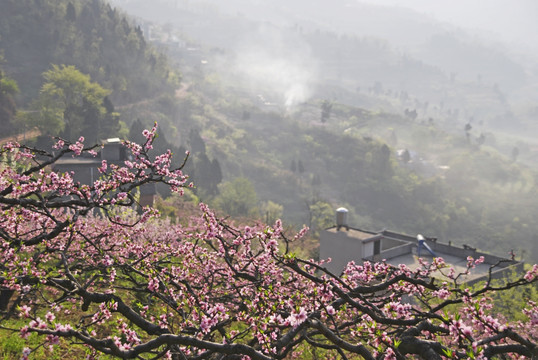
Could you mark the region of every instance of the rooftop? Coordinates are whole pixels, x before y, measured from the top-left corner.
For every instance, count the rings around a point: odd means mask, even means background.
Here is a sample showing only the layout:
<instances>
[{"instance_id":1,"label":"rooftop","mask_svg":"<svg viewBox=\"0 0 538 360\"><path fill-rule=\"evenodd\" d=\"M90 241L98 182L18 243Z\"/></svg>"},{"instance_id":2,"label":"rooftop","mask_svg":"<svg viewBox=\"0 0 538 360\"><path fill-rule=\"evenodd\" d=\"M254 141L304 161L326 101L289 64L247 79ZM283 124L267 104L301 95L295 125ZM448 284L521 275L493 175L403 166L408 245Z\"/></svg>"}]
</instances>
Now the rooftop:
<instances>
[{"instance_id":1,"label":"rooftop","mask_svg":"<svg viewBox=\"0 0 538 360\"><path fill-rule=\"evenodd\" d=\"M435 253L446 262L445 263L454 268L456 274L464 273L467 269L467 259L459 256L455 256L451 254L439 252ZM394 265L399 264L404 264L412 270L415 270L421 267L416 251L411 251L413 252L387 259L389 263ZM468 283L477 280L479 280L488 274L491 264L482 263L471 270L470 274L460 276L461 282ZM421 254L421 258L429 262L433 261L433 257L429 254ZM440 277L443 275L437 270L433 275L433 277ZM442 272L446 275L448 271L446 269Z\"/></svg>"},{"instance_id":2,"label":"rooftop","mask_svg":"<svg viewBox=\"0 0 538 360\"><path fill-rule=\"evenodd\" d=\"M370 232L363 230L351 228L347 228L346 230L349 234L347 235L360 240L364 240L372 238L372 237L378 233L374 232ZM342 230L337 227L333 227L333 228L326 229L326 231L334 233L337 233Z\"/></svg>"},{"instance_id":3,"label":"rooftop","mask_svg":"<svg viewBox=\"0 0 538 360\"><path fill-rule=\"evenodd\" d=\"M55 165L81 165L79 166L91 165L100 166L102 162L100 158L77 157L69 157L65 156L67 157L63 157L56 161Z\"/></svg>"},{"instance_id":4,"label":"rooftop","mask_svg":"<svg viewBox=\"0 0 538 360\"><path fill-rule=\"evenodd\" d=\"M500 277L506 271L514 266L519 267L523 266L519 262L480 252L470 246L459 247L441 243L435 238L427 238L421 235L412 236L385 230L374 232L341 225L327 229L321 234L320 243L320 257L333 259L332 270L340 272L348 261L385 261L390 264L395 265L404 264L412 270L418 269L421 265L419 258L431 263L434 257L442 258L448 266L454 268L455 274L462 274L458 279L459 283L471 283L485 279L493 265L492 273L493 277ZM469 274L463 275L467 269L467 259L470 255L474 260L484 256L484 262L474 267ZM433 276L442 276L441 272L437 271ZM449 269L444 269L442 273L447 274Z\"/></svg>"}]
</instances>

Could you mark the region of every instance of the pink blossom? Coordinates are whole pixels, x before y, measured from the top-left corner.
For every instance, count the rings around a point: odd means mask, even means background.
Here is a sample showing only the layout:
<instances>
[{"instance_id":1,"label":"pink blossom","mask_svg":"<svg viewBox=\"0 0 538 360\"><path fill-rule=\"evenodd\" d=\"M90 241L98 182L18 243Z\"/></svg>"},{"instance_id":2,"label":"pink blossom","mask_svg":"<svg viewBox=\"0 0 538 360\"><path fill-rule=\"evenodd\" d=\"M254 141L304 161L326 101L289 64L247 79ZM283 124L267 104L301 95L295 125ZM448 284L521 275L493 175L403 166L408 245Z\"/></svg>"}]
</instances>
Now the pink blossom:
<instances>
[{"instance_id":1,"label":"pink blossom","mask_svg":"<svg viewBox=\"0 0 538 360\"><path fill-rule=\"evenodd\" d=\"M98 171L101 173L106 173L108 167L107 162L107 160L102 160L102 164L101 167L98 168Z\"/></svg>"},{"instance_id":2,"label":"pink blossom","mask_svg":"<svg viewBox=\"0 0 538 360\"><path fill-rule=\"evenodd\" d=\"M155 278L151 278L148 283L148 289L153 292L157 291L159 287L159 280Z\"/></svg>"},{"instance_id":3,"label":"pink blossom","mask_svg":"<svg viewBox=\"0 0 538 360\"><path fill-rule=\"evenodd\" d=\"M84 147L83 143L84 141L84 137L81 136L78 141L74 144L69 145L69 149L74 152L77 156L81 155L82 151Z\"/></svg>"},{"instance_id":4,"label":"pink blossom","mask_svg":"<svg viewBox=\"0 0 538 360\"><path fill-rule=\"evenodd\" d=\"M19 334L21 338L26 339L27 339L30 334L29 327L27 326L23 326L20 330Z\"/></svg>"},{"instance_id":5,"label":"pink blossom","mask_svg":"<svg viewBox=\"0 0 538 360\"><path fill-rule=\"evenodd\" d=\"M59 139L53 146L54 149L62 149L64 147L65 143L62 139Z\"/></svg>"},{"instance_id":6,"label":"pink blossom","mask_svg":"<svg viewBox=\"0 0 538 360\"><path fill-rule=\"evenodd\" d=\"M28 347L24 347L22 353L22 355L21 360L28 360L29 358L30 353L31 355L32 350L29 348Z\"/></svg>"},{"instance_id":7,"label":"pink blossom","mask_svg":"<svg viewBox=\"0 0 538 360\"><path fill-rule=\"evenodd\" d=\"M533 281L538 275L538 264L534 264L532 269L527 272L524 276L524 279L528 281L529 282Z\"/></svg>"},{"instance_id":8,"label":"pink blossom","mask_svg":"<svg viewBox=\"0 0 538 360\"><path fill-rule=\"evenodd\" d=\"M95 340L108 341L124 352L142 343L138 333L150 344L160 336L184 336L189 346L177 346L187 357L198 356L207 350L196 347L197 340L231 344L257 344L251 349L270 357L307 358L305 335L316 333L313 340L329 343L317 326L321 324L351 344L362 344L374 357L394 359L397 343L393 336L406 330L402 323L432 322L435 326L416 334L416 338L441 344L455 354L473 351L476 359L487 345L516 344L518 337L505 337L503 330L509 329L535 343L538 312L536 303L529 301L524 310L524 320L512 322L498 316L488 294L455 286L454 281L428 280L433 272L442 271L455 278L455 269L449 270L443 259L421 260L422 267L413 272L406 265L392 266L383 261L349 262L340 277L324 268L329 261L306 260L284 251L285 246L306 234L306 227L295 236L285 234L280 219L273 225L234 223L219 218L206 204L200 204L198 215L177 220L163 217L152 207L131 209L129 191L144 183L167 183L172 190L180 192L188 180L181 170L171 168L171 151L154 157L147 152L157 134L156 126L144 132L148 144L124 143L134 158L121 165L101 163L101 177L92 185L75 183L73 174L59 174L47 167L30 174L25 172L29 163L39 162L30 152L3 146L2 154L21 166L13 167L7 160L0 169L0 186L2 207L0 253L3 268L1 288L15 291L20 303L20 336L26 339L31 332L43 348L58 344L61 338L91 347ZM68 145L73 152L87 153L80 140ZM538 266L534 266L523 278L527 281L536 281ZM449 299L455 300L458 312L445 311ZM338 352L324 349L327 359L336 358ZM469 267L481 264L485 259L469 259ZM88 358L97 358L97 352L93 349ZM405 302L410 295L418 301ZM70 206L56 206L65 200ZM304 333L291 328L305 327ZM109 338L106 329L114 329ZM25 349L24 357L32 352Z\"/></svg>"},{"instance_id":9,"label":"pink blossom","mask_svg":"<svg viewBox=\"0 0 538 360\"><path fill-rule=\"evenodd\" d=\"M296 312L292 312L292 314L288 317L287 321L288 320L291 326L296 327L305 321L306 321L307 317L307 313L305 309L301 307L297 313Z\"/></svg>"},{"instance_id":10,"label":"pink blossom","mask_svg":"<svg viewBox=\"0 0 538 360\"><path fill-rule=\"evenodd\" d=\"M390 348L385 349L384 360L396 360L397 358L395 353L393 349L389 347Z\"/></svg>"},{"instance_id":11,"label":"pink blossom","mask_svg":"<svg viewBox=\"0 0 538 360\"><path fill-rule=\"evenodd\" d=\"M45 314L45 319L49 322L50 322L54 321L55 317L55 315L53 313L49 312L47 312L46 316Z\"/></svg>"},{"instance_id":12,"label":"pink blossom","mask_svg":"<svg viewBox=\"0 0 538 360\"><path fill-rule=\"evenodd\" d=\"M59 344L60 340L59 342L60 338L58 336L49 334L51 335L47 335L46 339L48 343L52 345L56 345Z\"/></svg>"},{"instance_id":13,"label":"pink blossom","mask_svg":"<svg viewBox=\"0 0 538 360\"><path fill-rule=\"evenodd\" d=\"M31 308L29 306L25 305L24 305L20 307L21 315L27 318L30 316L30 312Z\"/></svg>"}]
</instances>

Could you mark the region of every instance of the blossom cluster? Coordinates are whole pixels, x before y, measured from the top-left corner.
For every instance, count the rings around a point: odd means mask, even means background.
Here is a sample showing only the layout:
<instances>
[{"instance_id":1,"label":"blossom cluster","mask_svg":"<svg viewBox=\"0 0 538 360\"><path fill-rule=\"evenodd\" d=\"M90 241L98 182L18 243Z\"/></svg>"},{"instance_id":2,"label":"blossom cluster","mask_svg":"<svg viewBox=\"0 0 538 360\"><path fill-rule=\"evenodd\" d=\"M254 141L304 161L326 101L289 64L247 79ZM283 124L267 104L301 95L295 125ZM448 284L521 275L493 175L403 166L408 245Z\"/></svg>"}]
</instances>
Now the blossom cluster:
<instances>
[{"instance_id":1,"label":"blossom cluster","mask_svg":"<svg viewBox=\"0 0 538 360\"><path fill-rule=\"evenodd\" d=\"M199 358L217 353L233 355L247 359L277 359L305 357L312 348L318 348L330 359L349 353L368 359L381 358L394 359L423 353L425 347L441 356L481 358L512 344L505 357L526 356L536 345L538 333L529 330L538 323L538 309L535 302L523 310L527 320L509 324L495 315L487 287L474 292L454 285L455 276L440 257L412 272L406 265L393 266L385 262L349 263L341 275L332 274L325 268L326 260L301 259L289 251L289 245L306 234L307 228L288 238L280 219L271 225L236 226L220 219L206 204L200 204L199 211L185 226L160 217L152 207L133 209L131 190L148 182L162 182L179 192L188 178L178 169L172 169L170 152L151 158L148 154L157 135L155 127L144 132L145 144L124 143L134 156L122 166L101 162L102 177L90 186L74 183L72 174L58 174L43 166L3 166L0 170L0 204L3 216L0 222L0 295L10 299L6 310L26 323L17 331L23 339L34 333L39 334L47 347L58 346L62 337L100 352L122 358L139 358L146 353L167 358ZM1 151L19 161L41 161L20 144L7 144ZM90 151L80 139L74 144L59 140L55 149L77 156ZM506 287L538 282L538 268L536 264L525 276ZM446 269L446 281L430 281L430 275ZM484 259L468 259L468 272ZM36 347L23 349L22 358L29 358Z\"/></svg>"}]
</instances>

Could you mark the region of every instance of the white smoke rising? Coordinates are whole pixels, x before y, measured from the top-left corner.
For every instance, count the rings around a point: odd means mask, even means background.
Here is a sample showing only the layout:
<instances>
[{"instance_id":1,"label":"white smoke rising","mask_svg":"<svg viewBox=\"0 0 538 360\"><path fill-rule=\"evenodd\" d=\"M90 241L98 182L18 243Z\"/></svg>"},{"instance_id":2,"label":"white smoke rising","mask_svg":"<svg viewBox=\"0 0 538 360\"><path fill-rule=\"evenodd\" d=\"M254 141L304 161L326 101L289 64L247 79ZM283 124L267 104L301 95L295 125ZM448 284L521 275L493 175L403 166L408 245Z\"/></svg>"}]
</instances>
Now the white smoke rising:
<instances>
[{"instance_id":1,"label":"white smoke rising","mask_svg":"<svg viewBox=\"0 0 538 360\"><path fill-rule=\"evenodd\" d=\"M290 30L285 32L264 26L262 26L257 33L249 35L238 44L236 51L235 71L247 77L250 84L258 89L262 88L281 97L277 100L288 108L305 101L312 95L312 90L317 78L317 64L307 43L297 34Z\"/></svg>"}]
</instances>

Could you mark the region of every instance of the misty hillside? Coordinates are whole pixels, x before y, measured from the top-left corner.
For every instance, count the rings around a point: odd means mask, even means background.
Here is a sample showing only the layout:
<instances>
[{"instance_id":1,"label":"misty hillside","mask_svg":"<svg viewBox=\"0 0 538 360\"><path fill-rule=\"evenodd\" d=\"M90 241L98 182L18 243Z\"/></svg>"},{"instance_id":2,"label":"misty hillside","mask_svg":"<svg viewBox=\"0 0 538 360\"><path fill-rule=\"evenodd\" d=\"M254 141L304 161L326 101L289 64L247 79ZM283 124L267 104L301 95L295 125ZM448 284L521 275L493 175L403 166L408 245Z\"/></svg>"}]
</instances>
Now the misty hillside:
<instances>
[{"instance_id":1,"label":"misty hillside","mask_svg":"<svg viewBox=\"0 0 538 360\"><path fill-rule=\"evenodd\" d=\"M537 93L536 67L514 54L506 45L499 42L485 42L475 35L467 33L460 29L406 9L377 6L348 1L282 2L228 0L225 7L217 2L198 2L157 0L148 8L143 0L115 0L133 14L141 18L166 24L190 49L202 47L211 52L212 64L221 66L219 72L236 78L245 75L254 86L263 81L265 88L279 87L283 103L287 102L286 93L291 94L300 101L314 95L362 106L368 103L360 95L386 95L381 108L385 109L387 105L396 105L398 111L416 108L420 116L447 120L448 127L460 129L469 121L477 125L491 125L494 129L511 130L504 118L510 117L510 123L516 122L519 128L535 128L533 119L535 108L530 101ZM333 86L357 93L354 100L343 99ZM399 104L394 104L394 98L406 100Z\"/></svg>"},{"instance_id":2,"label":"misty hillside","mask_svg":"<svg viewBox=\"0 0 538 360\"><path fill-rule=\"evenodd\" d=\"M223 216L254 217L269 221L281 216L288 225L310 225L313 234L334 222L334 208L348 206L352 223L359 227L421 233L459 244L468 244L490 252L505 253L513 248L524 258L537 257L535 218L538 208L532 201L536 192L536 172L525 164L535 164L533 140L498 131L516 123L532 129L532 108L514 101L510 96L531 85L533 76L519 77L528 70L498 50L485 46L472 47L477 65L482 57L492 57L492 68L476 75L471 64L446 63L468 69L467 73L441 66L442 58L420 56L418 52L434 44L425 32L439 32L448 45L466 54L470 39L410 12L366 7L361 12L389 11L392 20L420 24L409 40L415 51L404 51L390 40L348 28L357 9L340 2L317 1L317 5L300 12L282 2L255 2L259 7L244 6L243 11L222 11L216 3L154 0L149 8L138 0L114 2L138 16L133 20L103 1L88 1L43 2L32 10L26 1L2 3L15 20L31 15L37 22L16 32L17 23L2 26L0 47L5 51L4 73L19 82L19 109L31 109L43 81L41 74L53 64L73 65L109 91L116 106L108 115L118 114L121 125L117 134L137 140L143 128L157 120L161 126L158 152L170 146L177 155L192 150L187 170L197 186L188 199L205 201L221 211ZM492 78L498 64L506 65L514 79ZM163 192L163 209L173 215L179 206ZM340 30L329 28L333 18L344 10L351 14L342 17ZM33 46L37 39L50 45L40 57ZM84 114L85 129L95 120ZM169 56L158 55L153 46L165 50ZM174 81L177 73L184 74L181 85ZM284 14L280 17L262 18L275 13Z\"/></svg>"},{"instance_id":3,"label":"misty hillside","mask_svg":"<svg viewBox=\"0 0 538 360\"><path fill-rule=\"evenodd\" d=\"M498 129L511 130L507 122L531 127L531 108L520 106L509 97L534 79L525 76L527 69L502 51L484 44L475 45L475 39L459 30L440 24L411 12L365 5L349 10L344 3L319 1L315 6L274 2L229 2L225 8L215 3L157 2L150 8L144 7L144 2L134 0L118 2L136 15L164 22L186 45L173 44L168 52L183 65L187 81L191 81L190 97L181 101L179 121L187 127L197 126L211 153L221 162L225 180L244 175L253 182L261 201L272 201L282 205L285 219L310 224L324 202L330 204L328 208L344 204L352 209L358 226L393 227L410 232L427 231L454 242L473 244L483 248L495 243L501 252L518 242L527 253L534 251L528 230L531 222L528 197L534 190L534 174L512 161L516 147L518 160L532 162L532 145L516 137L503 135ZM379 24L363 30L343 30L346 18L338 18L343 28L333 30L318 16L340 11L339 6L356 15L356 9L363 9L362 16L370 18L389 12L388 22L415 30L402 45L395 46L397 30L385 29L387 38L370 35L384 26ZM470 58L469 63L458 64L442 56L442 52L423 57L419 53L444 45ZM396 149L410 149L413 158L408 164L395 157ZM391 150L384 169L381 165L383 143L389 144ZM324 103L332 105L327 122L320 121ZM304 172L292 172L299 160ZM483 66L483 58L490 59L488 66ZM435 44L436 36L446 44ZM515 238L515 242L505 242L506 237ZM342 148L349 143L353 148Z\"/></svg>"}]
</instances>

